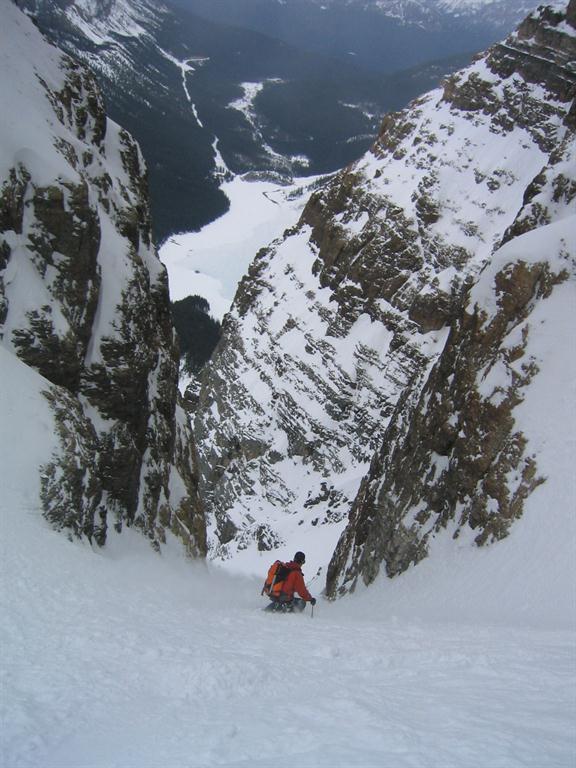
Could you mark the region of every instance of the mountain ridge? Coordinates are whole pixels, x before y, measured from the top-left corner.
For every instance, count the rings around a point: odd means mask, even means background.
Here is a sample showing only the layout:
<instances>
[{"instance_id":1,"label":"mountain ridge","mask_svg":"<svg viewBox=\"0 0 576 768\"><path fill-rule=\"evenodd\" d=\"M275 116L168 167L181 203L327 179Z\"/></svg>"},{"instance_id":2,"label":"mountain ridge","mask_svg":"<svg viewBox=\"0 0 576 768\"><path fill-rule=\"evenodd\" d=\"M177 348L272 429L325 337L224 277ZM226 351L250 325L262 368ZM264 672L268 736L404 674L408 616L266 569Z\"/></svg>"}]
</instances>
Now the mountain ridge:
<instances>
[{"instance_id":1,"label":"mountain ridge","mask_svg":"<svg viewBox=\"0 0 576 768\"><path fill-rule=\"evenodd\" d=\"M1 92L8 114L0 129L0 342L7 355L16 357L44 377L44 396L51 406L58 443L39 470L42 478L41 499L44 516L57 528L103 546L110 527L135 526L159 549L169 530L178 535L193 557L205 555L204 510L197 492L192 434L178 402L178 355L170 314L166 273L152 243L144 159L132 136L106 117L101 93L90 71L48 44L31 22L9 0L2 0Z\"/></svg>"},{"instance_id":2,"label":"mountain ridge","mask_svg":"<svg viewBox=\"0 0 576 768\"><path fill-rule=\"evenodd\" d=\"M544 10L530 17L509 40L446 81L444 87L415 101L407 110L386 117L373 151L340 173L311 197L297 226L259 253L237 292L231 313L225 318L223 339L205 375L194 423L200 450L201 486L207 495L212 553L219 557L240 557L245 549L270 550L293 546L300 538L341 535L361 480L384 437L386 426L406 419L438 362L461 316L464 295L504 241L531 227L566 215L553 200L572 200L573 161L568 154L554 184L557 189L526 208L524 219L516 216L541 184L534 181L572 142L574 79L569 63L573 54L573 2L564 11ZM536 53L546 39L555 58L547 63ZM340 575L347 557L343 552L331 569L330 592L335 568ZM403 571L414 559L408 548L400 560ZM558 67L564 68L565 77L557 78Z\"/></svg>"}]
</instances>

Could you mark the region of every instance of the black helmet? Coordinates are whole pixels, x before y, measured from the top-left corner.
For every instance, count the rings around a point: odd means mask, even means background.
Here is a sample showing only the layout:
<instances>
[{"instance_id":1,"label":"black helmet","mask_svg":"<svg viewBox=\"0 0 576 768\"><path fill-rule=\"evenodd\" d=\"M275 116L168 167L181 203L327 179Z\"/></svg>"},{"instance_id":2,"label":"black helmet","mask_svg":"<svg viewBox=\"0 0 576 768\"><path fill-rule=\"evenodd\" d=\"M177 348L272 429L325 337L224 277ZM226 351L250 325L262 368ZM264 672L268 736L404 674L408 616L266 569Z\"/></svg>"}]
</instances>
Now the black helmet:
<instances>
[{"instance_id":1,"label":"black helmet","mask_svg":"<svg viewBox=\"0 0 576 768\"><path fill-rule=\"evenodd\" d=\"M296 563L300 564L304 564L306 559L305 555L303 552L299 551L297 552L296 552L293 559Z\"/></svg>"}]
</instances>

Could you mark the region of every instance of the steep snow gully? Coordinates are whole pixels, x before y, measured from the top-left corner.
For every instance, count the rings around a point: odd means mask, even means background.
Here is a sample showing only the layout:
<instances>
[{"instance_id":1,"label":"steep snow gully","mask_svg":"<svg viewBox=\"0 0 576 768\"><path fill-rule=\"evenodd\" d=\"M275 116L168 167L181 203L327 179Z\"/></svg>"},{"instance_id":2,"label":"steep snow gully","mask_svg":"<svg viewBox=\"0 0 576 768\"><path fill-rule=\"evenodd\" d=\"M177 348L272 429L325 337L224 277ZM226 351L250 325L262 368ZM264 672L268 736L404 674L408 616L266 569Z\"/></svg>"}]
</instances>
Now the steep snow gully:
<instances>
[{"instance_id":1,"label":"steep snow gully","mask_svg":"<svg viewBox=\"0 0 576 768\"><path fill-rule=\"evenodd\" d=\"M314 615L276 617L260 613L259 582L197 568L195 573L181 559L155 559L134 535L129 552L119 542L98 556L44 529L31 510L24 522L35 546L3 556L4 578L10 576L10 604L3 607L5 671L2 687L2 765L6 767L85 768L206 768L210 766L273 766L279 762L303 766L463 768L493 768L497 766L573 766L574 748L574 649L571 634L521 628L439 624L374 616L350 606L318 604Z\"/></svg>"},{"instance_id":2,"label":"steep snow gully","mask_svg":"<svg viewBox=\"0 0 576 768\"><path fill-rule=\"evenodd\" d=\"M10 375L0 378L0 397L11 404L3 427L8 438L0 443L0 459L9 479L0 499L1 551L2 679L0 701L0 764L4 768L206 768L218 766L265 768L279 763L310 768L333 766L367 768L497 768L505 766L573 766L576 753L576 723L574 634L563 611L551 609L539 625L493 597L484 564L453 562L454 570L413 572L413 583L381 584L333 604L320 600L312 618L309 607L300 617L262 614L261 579L189 563L174 540L159 558L140 535L126 531L100 551L50 530L37 507L37 472L31 471L53 441L52 416L41 393L45 380L1 349L1 368ZM512 537L499 550L517 562L519 574L527 571ZM449 583L457 581L461 604L451 603ZM319 581L311 581L311 592L319 594Z\"/></svg>"}]
</instances>

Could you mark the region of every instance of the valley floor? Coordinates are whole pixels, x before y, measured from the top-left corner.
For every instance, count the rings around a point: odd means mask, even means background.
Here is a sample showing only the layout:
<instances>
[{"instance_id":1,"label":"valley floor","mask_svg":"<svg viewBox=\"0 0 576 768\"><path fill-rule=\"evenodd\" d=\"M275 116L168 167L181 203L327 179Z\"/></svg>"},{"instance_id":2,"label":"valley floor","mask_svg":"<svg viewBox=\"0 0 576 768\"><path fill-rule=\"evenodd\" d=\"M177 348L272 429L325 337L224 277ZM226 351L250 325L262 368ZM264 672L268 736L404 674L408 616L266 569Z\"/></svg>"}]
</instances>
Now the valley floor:
<instances>
[{"instance_id":1,"label":"valley floor","mask_svg":"<svg viewBox=\"0 0 576 768\"><path fill-rule=\"evenodd\" d=\"M301 616L264 615L259 580L187 563L175 548L159 557L132 531L115 538L105 550L95 551L50 530L25 499L19 510L0 504L2 527L2 663L0 762L3 768L207 768L218 766L264 768L280 764L310 768L333 766L367 768L495 768L507 766L573 766L576 759L575 638L572 632L393 618L382 603L380 616L372 615L362 595L330 605L319 599L312 618L309 605Z\"/></svg>"}]
</instances>

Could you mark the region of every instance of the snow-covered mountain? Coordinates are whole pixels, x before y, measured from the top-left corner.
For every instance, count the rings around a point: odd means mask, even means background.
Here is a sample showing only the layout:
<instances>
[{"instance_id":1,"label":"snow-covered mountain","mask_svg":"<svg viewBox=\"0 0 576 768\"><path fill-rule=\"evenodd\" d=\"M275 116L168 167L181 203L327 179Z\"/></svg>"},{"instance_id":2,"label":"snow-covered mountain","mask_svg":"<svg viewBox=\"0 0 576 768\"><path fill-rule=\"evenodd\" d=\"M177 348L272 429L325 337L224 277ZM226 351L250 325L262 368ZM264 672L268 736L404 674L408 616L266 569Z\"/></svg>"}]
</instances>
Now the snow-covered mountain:
<instances>
[{"instance_id":1,"label":"snow-covered mountain","mask_svg":"<svg viewBox=\"0 0 576 768\"><path fill-rule=\"evenodd\" d=\"M88 71L50 46L9 0L0 0L0 324L0 676L0 763L7 768L223 768L267 768L280 762L313 768L390 765L396 768L569 766L574 763L574 460L576 355L573 346L575 197L574 2L563 12L544 10L472 68L386 123L373 151L314 194L299 225L278 210L274 227L286 222L286 234L258 256L242 286L204 395L199 418L225 417L227 446L212 469L214 498L233 506L219 521L221 534L240 534L228 543L232 574L186 556L204 550L202 509L195 490L193 444L176 396L176 367L164 272L151 244L142 155L129 135L106 117L99 90ZM329 590L357 592L334 602L319 599L313 613L280 617L262 613L261 578L274 553L265 548L278 531L307 550L307 585L318 597L323 583L311 567L327 561L369 456L372 462L330 570ZM278 506L288 480L294 494L312 493L306 519L294 502L287 517ZM433 554L397 578L372 581L379 568L391 572L428 548ZM204 464L218 445L211 430L203 447ZM499 538L509 527L512 535L488 548L469 541ZM265 189L270 207L279 209L283 194ZM126 521L162 547L161 558Z\"/></svg>"},{"instance_id":2,"label":"snow-covered mountain","mask_svg":"<svg viewBox=\"0 0 576 768\"><path fill-rule=\"evenodd\" d=\"M472 22L477 21L480 14L484 16L485 22L487 15L490 22L503 28L515 22L519 22L535 5L527 0L311 0L322 7L339 6L360 8L366 11L375 11L387 16L396 18L407 24L422 23L432 20L442 14L459 18L465 18ZM275 0L280 3L286 0Z\"/></svg>"},{"instance_id":3,"label":"snow-covered mountain","mask_svg":"<svg viewBox=\"0 0 576 768\"><path fill-rule=\"evenodd\" d=\"M310 0L324 10L334 7L358 9L368 12L375 12L398 20L407 25L420 25L440 23L442 17L464 19L469 23L477 23L481 20L485 23L504 29L518 23L526 14L534 8L534 4L528 0ZM290 3L294 0L275 0L279 4Z\"/></svg>"},{"instance_id":4,"label":"snow-covered mountain","mask_svg":"<svg viewBox=\"0 0 576 768\"><path fill-rule=\"evenodd\" d=\"M158 241L171 232L194 228L226 211L226 198L218 191L217 156L213 146L214 138L202 130L195 103L188 101L187 83L205 61L206 51L193 38L187 47L180 40L173 45L163 38L170 37L170 27L178 26L167 8L153 0L109 0L105 2L70 2L66 0L24 0L20 3L55 45L89 67L97 77L106 99L106 106L111 117L134 135L143 149L149 167L154 233Z\"/></svg>"},{"instance_id":5,"label":"snow-covered mountain","mask_svg":"<svg viewBox=\"0 0 576 768\"><path fill-rule=\"evenodd\" d=\"M44 418L34 442L47 447L33 473L40 472L43 515L58 528L103 545L110 527L136 526L159 548L170 530L181 538L192 554L205 554L204 510L197 494L192 437L184 413L177 403L178 354L170 314L166 274L152 243L144 159L131 136L106 116L100 91L91 72L48 44L29 19L10 0L1 0L0 91L4 114L0 130L0 347L4 384L1 413L3 425L17 409L20 377L33 382L38 399L51 406L52 422ZM14 482L3 464L3 488ZM26 481L35 488L35 476Z\"/></svg>"},{"instance_id":6,"label":"snow-covered mountain","mask_svg":"<svg viewBox=\"0 0 576 768\"><path fill-rule=\"evenodd\" d=\"M200 452L201 484L210 512L212 554L240 562L251 552L305 546L318 547L318 566L344 530L330 569L328 592L352 587L360 575L369 583L383 564L391 576L425 556L435 536L444 534L481 544L503 538L528 504L571 504L564 471L553 472L556 456L571 454L573 422L556 418L573 396L574 374L562 352L574 284L574 189L575 3L561 9L546 8L528 18L515 34L406 110L386 117L374 149L311 196L298 225L257 255L224 322L224 336L205 376L195 423ZM554 398L560 409L543 415L542 390L554 370L559 372Z\"/></svg>"},{"instance_id":7,"label":"snow-covered mountain","mask_svg":"<svg viewBox=\"0 0 576 768\"><path fill-rule=\"evenodd\" d=\"M228 22L267 34L309 51L321 52L342 59L351 60L370 70L389 72L458 53L480 51L507 35L539 3L529 0L169 0L172 4L188 9L209 19Z\"/></svg>"}]
</instances>

